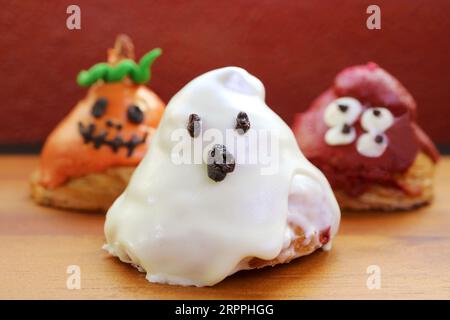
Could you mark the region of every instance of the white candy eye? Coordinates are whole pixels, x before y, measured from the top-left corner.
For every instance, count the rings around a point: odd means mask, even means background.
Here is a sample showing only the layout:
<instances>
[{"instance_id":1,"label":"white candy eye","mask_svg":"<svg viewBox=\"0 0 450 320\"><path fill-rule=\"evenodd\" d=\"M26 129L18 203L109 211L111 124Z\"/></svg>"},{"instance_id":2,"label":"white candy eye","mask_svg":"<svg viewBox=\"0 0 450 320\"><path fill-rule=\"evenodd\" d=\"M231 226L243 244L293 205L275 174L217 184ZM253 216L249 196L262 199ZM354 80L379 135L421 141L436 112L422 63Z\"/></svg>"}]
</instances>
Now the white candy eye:
<instances>
[{"instance_id":1,"label":"white candy eye","mask_svg":"<svg viewBox=\"0 0 450 320\"><path fill-rule=\"evenodd\" d=\"M359 138L356 146L359 153L364 156L373 158L378 157L382 155L386 149L388 145L388 140L387 135L381 134L363 133Z\"/></svg>"},{"instance_id":2,"label":"white candy eye","mask_svg":"<svg viewBox=\"0 0 450 320\"><path fill-rule=\"evenodd\" d=\"M370 108L365 111L364 112L361 118L361 126L367 131L378 133L384 132L386 130L391 127L394 121L394 118L392 114L388 109L380 107L375 108Z\"/></svg>"},{"instance_id":3,"label":"white candy eye","mask_svg":"<svg viewBox=\"0 0 450 320\"><path fill-rule=\"evenodd\" d=\"M356 121L360 114L362 109L361 105L359 101L351 97L342 97L335 100L328 105L324 113L324 120L326 124L330 127L346 124L351 125Z\"/></svg>"},{"instance_id":4,"label":"white candy eye","mask_svg":"<svg viewBox=\"0 0 450 320\"><path fill-rule=\"evenodd\" d=\"M333 127L328 130L325 135L325 142L329 145L344 145L352 143L355 140L356 136L356 132L354 128L346 124L342 125L341 125Z\"/></svg>"}]
</instances>

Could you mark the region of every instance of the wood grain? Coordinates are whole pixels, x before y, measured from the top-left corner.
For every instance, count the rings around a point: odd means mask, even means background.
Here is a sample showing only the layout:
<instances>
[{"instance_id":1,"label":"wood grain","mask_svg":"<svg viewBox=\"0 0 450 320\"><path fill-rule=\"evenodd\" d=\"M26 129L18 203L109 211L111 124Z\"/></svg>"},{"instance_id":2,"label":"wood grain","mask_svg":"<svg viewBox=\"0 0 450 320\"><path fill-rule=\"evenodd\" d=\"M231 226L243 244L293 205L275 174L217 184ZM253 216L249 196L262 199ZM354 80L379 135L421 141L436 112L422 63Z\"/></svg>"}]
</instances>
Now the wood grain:
<instances>
[{"instance_id":1,"label":"wood grain","mask_svg":"<svg viewBox=\"0 0 450 320\"><path fill-rule=\"evenodd\" d=\"M169 286L147 283L143 274L102 252L104 215L56 210L37 206L30 200L28 178L37 163L37 156L1 156L0 163L0 298L17 299L21 298L34 299L42 298L63 299L198 299L335 299L339 298L388 299L450 298L450 165L450 158L444 158L438 168L436 179L436 201L431 206L411 212L385 213L344 213L340 231L330 252L318 252L285 265L254 271L241 272L210 288L200 288ZM78 265L81 269L81 290L68 290L66 286L66 268L70 265ZM367 275L366 270L369 265L378 265L381 269L381 289L369 290L366 285Z\"/></svg>"}]
</instances>

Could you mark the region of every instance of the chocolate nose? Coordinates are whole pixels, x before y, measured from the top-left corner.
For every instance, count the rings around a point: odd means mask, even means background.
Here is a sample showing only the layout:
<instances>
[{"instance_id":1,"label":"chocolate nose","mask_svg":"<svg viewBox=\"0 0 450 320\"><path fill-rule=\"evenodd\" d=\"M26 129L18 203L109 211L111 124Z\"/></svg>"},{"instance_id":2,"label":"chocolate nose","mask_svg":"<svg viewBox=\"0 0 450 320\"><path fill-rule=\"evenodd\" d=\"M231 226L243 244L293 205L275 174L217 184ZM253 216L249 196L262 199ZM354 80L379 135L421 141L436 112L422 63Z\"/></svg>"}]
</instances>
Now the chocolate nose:
<instances>
[{"instance_id":1,"label":"chocolate nose","mask_svg":"<svg viewBox=\"0 0 450 320\"><path fill-rule=\"evenodd\" d=\"M233 172L235 168L235 160L232 154L226 150L225 145L215 144L208 154L208 158L207 169L208 177L217 182L224 180L227 174Z\"/></svg>"}]
</instances>

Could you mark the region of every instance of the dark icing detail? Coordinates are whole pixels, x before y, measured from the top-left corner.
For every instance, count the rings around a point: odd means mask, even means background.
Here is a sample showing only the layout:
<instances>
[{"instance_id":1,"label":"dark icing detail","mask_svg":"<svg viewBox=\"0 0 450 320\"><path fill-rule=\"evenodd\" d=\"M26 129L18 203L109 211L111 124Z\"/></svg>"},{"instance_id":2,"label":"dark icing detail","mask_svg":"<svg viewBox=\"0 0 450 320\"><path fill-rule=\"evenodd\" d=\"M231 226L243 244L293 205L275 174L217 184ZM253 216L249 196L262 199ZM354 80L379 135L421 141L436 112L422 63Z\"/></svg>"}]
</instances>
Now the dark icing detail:
<instances>
[{"instance_id":1,"label":"dark icing detail","mask_svg":"<svg viewBox=\"0 0 450 320\"><path fill-rule=\"evenodd\" d=\"M106 124L107 127L112 128L114 127L115 128L119 131L122 130L123 126L122 124L118 123L114 123L114 121L113 121L109 119L110 120L107 120L105 124Z\"/></svg>"},{"instance_id":2,"label":"dark icing detail","mask_svg":"<svg viewBox=\"0 0 450 320\"><path fill-rule=\"evenodd\" d=\"M384 139L382 135L376 135L375 139L373 140L378 144L379 144L383 143Z\"/></svg>"},{"instance_id":3,"label":"dark icing detail","mask_svg":"<svg viewBox=\"0 0 450 320\"><path fill-rule=\"evenodd\" d=\"M378 109L374 109L373 111L373 115L377 117L379 117L381 115L381 111Z\"/></svg>"},{"instance_id":4,"label":"dark icing detail","mask_svg":"<svg viewBox=\"0 0 450 320\"><path fill-rule=\"evenodd\" d=\"M189 117L187 127L187 129L191 137L194 138L198 136L200 134L201 130L201 118L196 114L190 114Z\"/></svg>"},{"instance_id":5,"label":"dark icing detail","mask_svg":"<svg viewBox=\"0 0 450 320\"><path fill-rule=\"evenodd\" d=\"M131 138L123 144L128 150L127 155L129 158L132 154L136 146L137 146L142 143L145 143L147 136L147 132L142 138L136 137L138 136L134 134L133 133Z\"/></svg>"},{"instance_id":6,"label":"dark icing detail","mask_svg":"<svg viewBox=\"0 0 450 320\"><path fill-rule=\"evenodd\" d=\"M106 137L108 134L108 132L106 131L102 131L101 133L92 136L92 140L95 149L99 149L101 146L105 141Z\"/></svg>"},{"instance_id":7,"label":"dark icing detail","mask_svg":"<svg viewBox=\"0 0 450 320\"><path fill-rule=\"evenodd\" d=\"M94 132L96 127L95 124L90 124L86 127L80 122L79 121L78 125L81 136L82 135L84 143L88 143L91 141L92 141L93 132Z\"/></svg>"},{"instance_id":8,"label":"dark icing detail","mask_svg":"<svg viewBox=\"0 0 450 320\"><path fill-rule=\"evenodd\" d=\"M351 128L348 124L344 124L341 131L344 134L349 134L351 132Z\"/></svg>"},{"instance_id":9,"label":"dark icing detail","mask_svg":"<svg viewBox=\"0 0 450 320\"><path fill-rule=\"evenodd\" d=\"M122 147L127 149L127 156L130 157L137 146L146 142L147 134L146 132L143 137L139 138L136 134L132 134L131 138L125 142L119 134L114 137L114 138L107 140L108 131L103 131L95 135L96 128L95 124L90 124L86 126L80 122L78 124L79 132L83 138L85 145L92 142L95 149L99 149L102 145L106 145L110 147L113 152L116 153Z\"/></svg>"},{"instance_id":10,"label":"dark icing detail","mask_svg":"<svg viewBox=\"0 0 450 320\"><path fill-rule=\"evenodd\" d=\"M116 153L120 147L124 145L124 143L122 137L119 135L116 136L116 137L111 140L110 141L108 144L110 146L114 153Z\"/></svg>"},{"instance_id":11,"label":"dark icing detail","mask_svg":"<svg viewBox=\"0 0 450 320\"><path fill-rule=\"evenodd\" d=\"M339 110L343 113L346 113L348 109L348 106L343 104L338 104L338 106Z\"/></svg>"},{"instance_id":12,"label":"dark icing detail","mask_svg":"<svg viewBox=\"0 0 450 320\"><path fill-rule=\"evenodd\" d=\"M107 105L108 105L108 100L105 98L100 98L98 99L97 99L92 108L91 113L95 118L100 118L105 113Z\"/></svg>"},{"instance_id":13,"label":"dark icing detail","mask_svg":"<svg viewBox=\"0 0 450 320\"><path fill-rule=\"evenodd\" d=\"M131 105L133 106L128 107L127 111L127 115L130 122L137 124L141 123L142 122L144 118L144 114L141 109L137 106L135 105Z\"/></svg>"},{"instance_id":14,"label":"dark icing detail","mask_svg":"<svg viewBox=\"0 0 450 320\"><path fill-rule=\"evenodd\" d=\"M236 119L236 125L235 129L236 129L242 134L247 132L250 128L250 122L248 116L245 112L239 112ZM242 131L238 130L241 129Z\"/></svg>"},{"instance_id":15,"label":"dark icing detail","mask_svg":"<svg viewBox=\"0 0 450 320\"><path fill-rule=\"evenodd\" d=\"M208 154L208 158L207 169L208 177L217 182L224 180L227 174L233 172L235 168L235 160L231 153L227 151L225 145L215 144Z\"/></svg>"}]
</instances>

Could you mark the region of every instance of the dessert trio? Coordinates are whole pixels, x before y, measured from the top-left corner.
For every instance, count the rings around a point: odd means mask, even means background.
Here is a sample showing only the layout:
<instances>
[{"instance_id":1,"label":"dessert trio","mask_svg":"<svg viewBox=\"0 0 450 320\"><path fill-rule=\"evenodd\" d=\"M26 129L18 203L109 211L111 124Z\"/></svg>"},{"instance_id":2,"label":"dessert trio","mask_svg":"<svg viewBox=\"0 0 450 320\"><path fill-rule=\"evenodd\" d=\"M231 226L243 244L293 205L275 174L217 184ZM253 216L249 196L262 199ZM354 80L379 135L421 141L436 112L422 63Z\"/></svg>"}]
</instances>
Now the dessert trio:
<instances>
[{"instance_id":1,"label":"dessert trio","mask_svg":"<svg viewBox=\"0 0 450 320\"><path fill-rule=\"evenodd\" d=\"M144 84L151 79L151 65L162 51L154 48L135 63L133 42L125 35L118 35L114 48L108 50L108 60L79 73L77 80L79 85L89 87L87 94L47 138L40 157L40 164L31 177L31 195L38 204L70 209L107 211L105 226L105 251L145 273L149 282L210 287L237 271L285 263L319 249L329 250L340 223L341 210L408 210L430 203L433 196L433 173L439 154L431 141L417 124L417 106L412 96L397 79L374 63L349 67L338 74L330 87L315 100L307 111L296 116L292 129L265 103L265 89L260 80L239 67L227 67L210 71L195 78L174 95L166 107L163 101ZM200 151L203 160L198 163L181 161ZM261 137L272 139L269 152ZM264 161L258 159L263 151L267 153Z\"/></svg>"}]
</instances>

